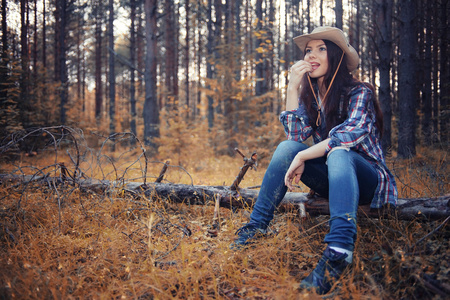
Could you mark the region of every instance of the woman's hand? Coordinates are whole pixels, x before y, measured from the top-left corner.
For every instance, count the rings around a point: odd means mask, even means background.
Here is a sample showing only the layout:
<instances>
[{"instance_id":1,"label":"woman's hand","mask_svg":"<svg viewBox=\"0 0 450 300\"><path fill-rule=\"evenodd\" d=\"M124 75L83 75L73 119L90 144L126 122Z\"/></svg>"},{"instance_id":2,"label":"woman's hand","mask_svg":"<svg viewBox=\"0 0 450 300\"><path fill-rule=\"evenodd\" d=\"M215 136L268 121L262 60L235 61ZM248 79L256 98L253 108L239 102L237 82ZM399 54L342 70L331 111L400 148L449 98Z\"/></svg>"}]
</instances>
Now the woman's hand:
<instances>
[{"instance_id":1,"label":"woman's hand","mask_svg":"<svg viewBox=\"0 0 450 300\"><path fill-rule=\"evenodd\" d=\"M301 157L300 153L295 156L295 157L290 166L285 176L285 184L288 188L289 190L293 190L293 188L292 181L294 181L296 185L297 184L298 184L302 175L304 171L305 165L305 160L301 158Z\"/></svg>"},{"instance_id":2,"label":"woman's hand","mask_svg":"<svg viewBox=\"0 0 450 300\"><path fill-rule=\"evenodd\" d=\"M300 60L295 63L290 69L289 82L287 90L286 106L286 110L292 110L298 108L299 89L302 79L306 72L312 72L312 67L310 63L303 60Z\"/></svg>"},{"instance_id":3,"label":"woman's hand","mask_svg":"<svg viewBox=\"0 0 450 300\"><path fill-rule=\"evenodd\" d=\"M303 77L305 73L313 71L311 63L308 62L303 60L300 60L293 64L291 68L290 69L290 75L288 88L292 88L296 90L300 87L300 84Z\"/></svg>"}]
</instances>

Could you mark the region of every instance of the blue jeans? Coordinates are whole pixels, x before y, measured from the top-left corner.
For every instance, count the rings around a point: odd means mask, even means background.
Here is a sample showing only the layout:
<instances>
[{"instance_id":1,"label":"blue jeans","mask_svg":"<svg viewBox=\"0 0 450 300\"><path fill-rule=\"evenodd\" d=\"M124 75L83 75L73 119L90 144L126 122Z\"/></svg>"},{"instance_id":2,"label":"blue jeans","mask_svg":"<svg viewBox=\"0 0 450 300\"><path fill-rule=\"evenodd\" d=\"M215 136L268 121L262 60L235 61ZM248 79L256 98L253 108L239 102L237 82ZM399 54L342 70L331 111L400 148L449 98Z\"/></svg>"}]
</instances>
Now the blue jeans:
<instances>
[{"instance_id":1,"label":"blue jeans","mask_svg":"<svg viewBox=\"0 0 450 300\"><path fill-rule=\"evenodd\" d=\"M329 199L330 219L330 231L323 240L331 246L336 246L353 251L356 238L356 216L358 204L367 204L371 202L378 184L378 176L375 168L359 154L354 151L348 151L344 149L337 149L328 156L306 161L304 173L302 174L301 181L320 195ZM305 144L290 140L286 140L279 144L265 173L259 194L250 217L250 223L265 229L273 219L274 211L284 197L287 191L284 181L285 175L293 159L297 153L309 147Z\"/></svg>"}]
</instances>

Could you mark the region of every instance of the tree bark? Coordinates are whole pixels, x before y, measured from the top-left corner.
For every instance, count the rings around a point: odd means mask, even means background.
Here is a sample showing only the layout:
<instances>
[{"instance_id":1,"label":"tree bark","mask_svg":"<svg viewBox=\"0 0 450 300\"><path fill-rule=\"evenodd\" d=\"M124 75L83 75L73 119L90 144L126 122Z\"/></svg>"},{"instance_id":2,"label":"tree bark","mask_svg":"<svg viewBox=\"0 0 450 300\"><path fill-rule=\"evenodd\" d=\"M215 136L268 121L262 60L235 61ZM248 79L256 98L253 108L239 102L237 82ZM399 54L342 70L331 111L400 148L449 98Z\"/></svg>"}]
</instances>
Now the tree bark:
<instances>
[{"instance_id":1,"label":"tree bark","mask_svg":"<svg viewBox=\"0 0 450 300\"><path fill-rule=\"evenodd\" d=\"M383 127L382 148L384 153L388 153L392 145L391 142L391 130L392 108L392 103L390 85L390 79L392 43L392 2L389 0L378 0L374 1L376 20L375 19L377 30L377 45L379 61L378 65L380 76L379 99L384 118Z\"/></svg>"},{"instance_id":2,"label":"tree bark","mask_svg":"<svg viewBox=\"0 0 450 300\"><path fill-rule=\"evenodd\" d=\"M144 143L149 146L155 151L157 146L153 139L159 137L159 110L157 102L157 21L157 0L145 0L146 37L147 43L145 63L145 97L143 117L144 117Z\"/></svg>"},{"instance_id":3,"label":"tree bark","mask_svg":"<svg viewBox=\"0 0 450 300\"><path fill-rule=\"evenodd\" d=\"M415 80L416 74L416 47L417 39L415 23L415 3L411 0L400 0L400 12L399 16L400 24L400 36L399 47L400 53L399 68L399 112L398 135L398 155L402 158L407 158L415 156L416 152L416 142L415 137L416 125L416 99L417 97Z\"/></svg>"},{"instance_id":4,"label":"tree bark","mask_svg":"<svg viewBox=\"0 0 450 300\"><path fill-rule=\"evenodd\" d=\"M68 74L66 62L66 29L68 22L67 4L66 0L58 0L58 4L60 5L60 41L59 45L60 49L60 71L60 85L61 83L60 92L60 121L63 126L66 122L66 105L68 101Z\"/></svg>"},{"instance_id":5,"label":"tree bark","mask_svg":"<svg viewBox=\"0 0 450 300\"><path fill-rule=\"evenodd\" d=\"M207 37L207 42L206 49L207 47L206 77L210 82L213 77L213 66L211 62L214 52L214 33L212 15L212 0L208 0L207 15L207 28L208 32ZM208 103L208 127L213 129L214 123L214 98L209 94L207 95ZM212 88L210 84L207 84L206 88L210 89Z\"/></svg>"},{"instance_id":6,"label":"tree bark","mask_svg":"<svg viewBox=\"0 0 450 300\"><path fill-rule=\"evenodd\" d=\"M262 51L257 51L255 59L256 63L255 70L256 82L255 91L255 95L258 96L265 94L267 92L266 87L266 82L267 78L264 78L265 73L264 72L264 65L265 67L264 57ZM256 11L257 23L255 31L260 34L256 40L255 48L257 49L260 48L263 42L263 38L261 34L263 23L264 22L263 15L262 0L256 0Z\"/></svg>"},{"instance_id":7,"label":"tree bark","mask_svg":"<svg viewBox=\"0 0 450 300\"><path fill-rule=\"evenodd\" d=\"M186 22L185 29L186 31L185 42L185 90L186 108L187 106L186 118L189 119L190 103L190 79L189 75L190 55L190 16L191 18L190 11L190 2L189 0L185 0L185 8L186 12L185 21Z\"/></svg>"},{"instance_id":8,"label":"tree bark","mask_svg":"<svg viewBox=\"0 0 450 300\"><path fill-rule=\"evenodd\" d=\"M341 29L342 31L343 27L343 11L342 0L336 0L335 3L335 9L336 23L336 27Z\"/></svg>"},{"instance_id":9,"label":"tree bark","mask_svg":"<svg viewBox=\"0 0 450 300\"><path fill-rule=\"evenodd\" d=\"M0 80L3 84L0 87L0 109L4 109L7 107L3 105L5 105L7 97L7 88L6 84L8 80L8 64L7 66L8 50L9 46L8 43L7 8L7 4L6 0L2 0L1 5L1 11L2 19L1 23L2 33L2 48L0 64Z\"/></svg>"},{"instance_id":10,"label":"tree bark","mask_svg":"<svg viewBox=\"0 0 450 300\"><path fill-rule=\"evenodd\" d=\"M131 65L130 70L130 117L130 129L132 133L136 136L137 135L136 122L136 88L135 71L134 67L136 64L136 27L135 23L136 19L136 0L130 0L130 22L131 20L130 29L130 61ZM133 138L132 143L135 143L135 140Z\"/></svg>"},{"instance_id":11,"label":"tree bark","mask_svg":"<svg viewBox=\"0 0 450 300\"><path fill-rule=\"evenodd\" d=\"M100 123L103 100L102 77L102 22L103 17L101 0L97 0L94 8L95 12L95 74L95 116L98 124Z\"/></svg>"},{"instance_id":12,"label":"tree bark","mask_svg":"<svg viewBox=\"0 0 450 300\"><path fill-rule=\"evenodd\" d=\"M445 144L449 141L450 136L450 132L449 127L450 119L448 115L449 114L444 111L448 111L449 103L448 99L450 94L450 78L449 55L448 44L450 40L450 30L448 30L448 10L449 0L442 0L440 7L441 12L440 19L440 50L441 54L440 67L440 106L441 110L440 123L440 136L441 142Z\"/></svg>"},{"instance_id":13,"label":"tree bark","mask_svg":"<svg viewBox=\"0 0 450 300\"><path fill-rule=\"evenodd\" d=\"M433 65L432 56L432 29L432 10L431 1L426 1L426 3L422 6L424 14L422 14L424 24L427 29L423 34L425 35L423 41L425 44L423 49L425 49L422 63L423 65L423 76L420 77L423 79L422 92L422 111L423 115L421 124L422 126L422 133L423 139L426 145L430 145L432 141L432 94L432 63Z\"/></svg>"},{"instance_id":14,"label":"tree bark","mask_svg":"<svg viewBox=\"0 0 450 300\"><path fill-rule=\"evenodd\" d=\"M109 50L109 91L110 105L109 110L110 122L109 126L110 130L110 135L115 134L115 102L116 94L115 87L116 83L115 76L115 57L113 53L114 51L114 0L109 0L109 20L108 24L109 30L108 35L110 52Z\"/></svg>"}]
</instances>

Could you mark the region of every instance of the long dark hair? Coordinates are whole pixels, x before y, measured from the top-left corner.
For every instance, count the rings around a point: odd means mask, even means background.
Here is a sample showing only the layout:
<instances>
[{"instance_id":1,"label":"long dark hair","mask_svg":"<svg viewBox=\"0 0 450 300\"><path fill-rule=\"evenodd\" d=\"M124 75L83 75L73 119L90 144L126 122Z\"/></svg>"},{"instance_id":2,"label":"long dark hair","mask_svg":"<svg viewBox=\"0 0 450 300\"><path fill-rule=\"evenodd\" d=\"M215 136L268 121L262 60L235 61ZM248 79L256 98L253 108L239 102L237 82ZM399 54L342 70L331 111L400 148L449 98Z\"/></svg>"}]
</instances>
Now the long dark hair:
<instances>
[{"instance_id":1,"label":"long dark hair","mask_svg":"<svg viewBox=\"0 0 450 300\"><path fill-rule=\"evenodd\" d=\"M346 61L346 56L344 55L343 59L326 99L322 99L326 121L326 135L334 127L342 122L347 118L348 100L347 96L350 89L361 82L355 78L353 76L348 69ZM315 105L315 101L312 89L309 84L307 74L305 74L301 84L302 88L300 94L300 100L304 103L309 119L312 127L315 129L317 128L315 120L317 119L318 112ZM337 69L343 53L342 49L332 42L324 39L327 49L328 65L328 69L324 77L325 88L328 89L334 74ZM383 130L383 118L380 106L375 96L375 89L370 83L364 83L372 92L372 99L376 116L376 120L375 125L382 136ZM311 78L312 85L317 86L317 79ZM344 101L341 103L342 95Z\"/></svg>"}]
</instances>

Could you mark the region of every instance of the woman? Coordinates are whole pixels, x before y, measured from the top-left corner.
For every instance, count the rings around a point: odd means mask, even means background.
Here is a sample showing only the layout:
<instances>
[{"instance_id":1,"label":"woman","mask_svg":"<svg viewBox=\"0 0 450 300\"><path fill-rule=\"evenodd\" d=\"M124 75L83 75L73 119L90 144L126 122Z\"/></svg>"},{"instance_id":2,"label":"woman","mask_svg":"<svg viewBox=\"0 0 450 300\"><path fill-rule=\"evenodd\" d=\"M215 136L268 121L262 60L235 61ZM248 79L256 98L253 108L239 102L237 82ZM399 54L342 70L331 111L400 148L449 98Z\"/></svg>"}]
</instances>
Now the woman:
<instances>
[{"instance_id":1,"label":"woman","mask_svg":"<svg viewBox=\"0 0 450 300\"><path fill-rule=\"evenodd\" d=\"M294 38L295 43L304 53L304 58L292 65L287 93L286 110L280 116L280 120L283 125L288 138L278 146L266 171L258 197L248 223L235 233L239 236L230 247L237 250L252 242L258 237L267 233L267 228L273 217L274 211L283 198L288 188L292 190L292 182L302 182L317 193L329 199L330 219L330 230L324 241L328 245L315 269L300 284L301 288L315 289L320 294L327 293L334 282L351 262L356 238L356 216L358 204L371 204L371 208L380 208L387 205L395 206L397 201L397 190L394 178L386 166L381 148L380 141L383 123L381 112L372 87L355 79L350 72L355 70L359 63L359 56L340 29L331 27L318 27L311 33ZM315 144L309 147L302 142L312 136Z\"/></svg>"}]
</instances>

